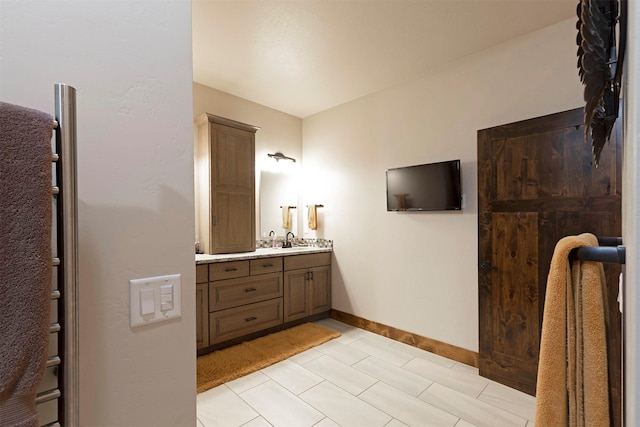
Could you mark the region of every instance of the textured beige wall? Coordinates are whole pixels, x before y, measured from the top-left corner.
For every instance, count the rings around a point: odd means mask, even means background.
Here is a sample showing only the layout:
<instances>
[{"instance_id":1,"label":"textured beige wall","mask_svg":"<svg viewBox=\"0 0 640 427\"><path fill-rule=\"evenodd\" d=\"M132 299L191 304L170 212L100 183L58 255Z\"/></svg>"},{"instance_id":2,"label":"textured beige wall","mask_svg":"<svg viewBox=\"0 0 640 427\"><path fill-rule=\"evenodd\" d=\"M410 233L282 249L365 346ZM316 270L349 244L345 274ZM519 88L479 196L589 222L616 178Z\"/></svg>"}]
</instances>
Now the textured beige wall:
<instances>
[{"instance_id":1,"label":"textured beige wall","mask_svg":"<svg viewBox=\"0 0 640 427\"><path fill-rule=\"evenodd\" d=\"M191 3L187 0L149 2L108 0L88 2L3 0L0 4L0 96L2 100L53 112L53 84L61 81L77 88L79 224L80 372L80 426L195 426L195 327L192 98L191 41ZM129 327L129 279L176 273L182 274L182 318L135 329Z\"/></svg>"},{"instance_id":2,"label":"textured beige wall","mask_svg":"<svg viewBox=\"0 0 640 427\"><path fill-rule=\"evenodd\" d=\"M334 240L335 263L333 267L333 308L471 350L478 351L477 236L477 130L579 107L582 103L582 89L576 71L575 20L571 19L442 67L421 78L312 116L303 120L303 150L306 179L303 194L311 203L324 203L322 234ZM461 158L466 208L461 212L395 213L386 212L385 172L387 168L440 161Z\"/></svg>"}]
</instances>

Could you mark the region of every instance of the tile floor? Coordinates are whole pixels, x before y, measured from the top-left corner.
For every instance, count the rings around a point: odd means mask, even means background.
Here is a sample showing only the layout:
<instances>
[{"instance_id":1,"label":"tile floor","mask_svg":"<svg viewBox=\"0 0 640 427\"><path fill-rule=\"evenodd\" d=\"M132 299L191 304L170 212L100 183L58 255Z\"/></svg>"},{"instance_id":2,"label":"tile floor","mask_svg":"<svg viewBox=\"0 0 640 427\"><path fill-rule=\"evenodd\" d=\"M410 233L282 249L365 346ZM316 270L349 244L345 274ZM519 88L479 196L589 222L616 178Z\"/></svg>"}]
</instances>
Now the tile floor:
<instances>
[{"instance_id":1,"label":"tile floor","mask_svg":"<svg viewBox=\"0 0 640 427\"><path fill-rule=\"evenodd\" d=\"M477 369L351 326L331 319L324 319L316 323L342 333L340 337L254 373L201 393L197 397L198 427L259 427L352 426L356 427L445 426L467 427L472 426L533 426L535 398L479 376Z\"/></svg>"}]
</instances>

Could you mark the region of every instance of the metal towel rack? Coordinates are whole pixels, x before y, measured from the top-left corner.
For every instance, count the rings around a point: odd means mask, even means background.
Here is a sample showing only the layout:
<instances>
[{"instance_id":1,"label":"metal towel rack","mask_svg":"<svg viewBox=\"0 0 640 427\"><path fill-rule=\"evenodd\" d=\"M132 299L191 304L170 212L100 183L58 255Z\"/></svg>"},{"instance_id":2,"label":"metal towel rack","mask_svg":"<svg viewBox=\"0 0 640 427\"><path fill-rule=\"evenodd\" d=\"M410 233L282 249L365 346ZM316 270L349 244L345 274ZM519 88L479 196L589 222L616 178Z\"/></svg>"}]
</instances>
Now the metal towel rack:
<instances>
[{"instance_id":1,"label":"metal towel rack","mask_svg":"<svg viewBox=\"0 0 640 427\"><path fill-rule=\"evenodd\" d=\"M50 328L50 334L56 334L57 354L50 354L46 367L54 370L54 381L43 381L41 387L47 388L39 391L36 400L39 415L45 427L74 426L79 425L79 417L78 300L77 257L78 259L76 145L76 103L75 88L64 84L55 84L55 137L52 159L55 171L55 180L52 190L55 218L53 235L54 257L52 261L54 269L51 298L57 310ZM57 399L57 411L51 411L47 404Z\"/></svg>"},{"instance_id":2,"label":"metal towel rack","mask_svg":"<svg viewBox=\"0 0 640 427\"><path fill-rule=\"evenodd\" d=\"M576 248L571 251L572 258L583 261L593 261L609 263L625 264L626 260L626 250L623 244L621 237L599 237L598 242L600 246L594 247L582 247Z\"/></svg>"}]
</instances>

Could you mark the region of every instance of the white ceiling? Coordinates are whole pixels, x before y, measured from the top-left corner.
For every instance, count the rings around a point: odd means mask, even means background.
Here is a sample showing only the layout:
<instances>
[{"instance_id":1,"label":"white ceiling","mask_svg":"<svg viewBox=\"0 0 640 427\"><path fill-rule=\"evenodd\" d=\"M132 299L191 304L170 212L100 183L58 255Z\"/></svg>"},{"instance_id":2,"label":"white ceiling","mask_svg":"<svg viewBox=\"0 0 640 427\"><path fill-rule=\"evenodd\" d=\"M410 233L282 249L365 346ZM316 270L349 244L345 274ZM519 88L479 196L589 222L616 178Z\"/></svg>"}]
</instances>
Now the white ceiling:
<instances>
[{"instance_id":1,"label":"white ceiling","mask_svg":"<svg viewBox=\"0 0 640 427\"><path fill-rule=\"evenodd\" d=\"M301 118L428 73L441 65L508 40L575 16L577 0L311 0L286 1L266 0L193 0L193 41L194 81Z\"/></svg>"}]
</instances>

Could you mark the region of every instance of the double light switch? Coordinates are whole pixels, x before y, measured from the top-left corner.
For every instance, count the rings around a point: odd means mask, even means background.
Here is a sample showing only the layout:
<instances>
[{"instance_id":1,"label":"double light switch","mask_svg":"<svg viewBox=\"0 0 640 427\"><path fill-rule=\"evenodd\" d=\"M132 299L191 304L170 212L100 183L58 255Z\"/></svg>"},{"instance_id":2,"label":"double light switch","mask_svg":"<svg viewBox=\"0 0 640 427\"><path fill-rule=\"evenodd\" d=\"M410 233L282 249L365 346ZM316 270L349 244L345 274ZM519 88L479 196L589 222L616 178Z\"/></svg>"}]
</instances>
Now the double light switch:
<instances>
[{"instance_id":1,"label":"double light switch","mask_svg":"<svg viewBox=\"0 0 640 427\"><path fill-rule=\"evenodd\" d=\"M174 318L181 317L181 311L180 284L181 274L172 275L130 280L130 326L134 327L157 322Z\"/></svg>"}]
</instances>

